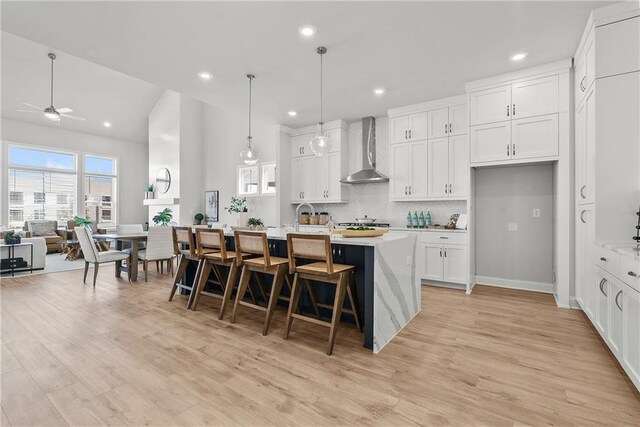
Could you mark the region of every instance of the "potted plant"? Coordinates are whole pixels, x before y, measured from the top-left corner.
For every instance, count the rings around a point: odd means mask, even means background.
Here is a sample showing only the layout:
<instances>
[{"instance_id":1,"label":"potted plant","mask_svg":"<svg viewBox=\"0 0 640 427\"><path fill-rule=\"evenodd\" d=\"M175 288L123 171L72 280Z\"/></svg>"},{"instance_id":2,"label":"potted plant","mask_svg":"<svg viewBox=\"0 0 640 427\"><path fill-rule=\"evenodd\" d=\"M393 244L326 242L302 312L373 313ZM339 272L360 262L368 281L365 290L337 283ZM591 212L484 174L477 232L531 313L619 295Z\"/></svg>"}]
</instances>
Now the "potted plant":
<instances>
[{"instance_id":1,"label":"potted plant","mask_svg":"<svg viewBox=\"0 0 640 427\"><path fill-rule=\"evenodd\" d=\"M247 200L245 197L236 196L232 196L230 206L224 209L231 214L237 214L237 225L240 227L247 226L249 217L248 216L248 210L246 206Z\"/></svg>"},{"instance_id":2,"label":"potted plant","mask_svg":"<svg viewBox=\"0 0 640 427\"><path fill-rule=\"evenodd\" d=\"M153 222L154 222L155 226L169 226L170 223L173 217L171 208L165 208L152 218Z\"/></svg>"},{"instance_id":3,"label":"potted plant","mask_svg":"<svg viewBox=\"0 0 640 427\"><path fill-rule=\"evenodd\" d=\"M93 221L78 216L74 216L72 220L76 225L80 227L91 228Z\"/></svg>"},{"instance_id":4,"label":"potted plant","mask_svg":"<svg viewBox=\"0 0 640 427\"><path fill-rule=\"evenodd\" d=\"M255 230L265 230L266 228L264 225L263 221L259 218L249 218L248 221L248 225L250 229Z\"/></svg>"},{"instance_id":5,"label":"potted plant","mask_svg":"<svg viewBox=\"0 0 640 427\"><path fill-rule=\"evenodd\" d=\"M198 225L202 224L203 218L204 220L204 215L201 213L197 213L194 217L194 225Z\"/></svg>"},{"instance_id":6,"label":"potted plant","mask_svg":"<svg viewBox=\"0 0 640 427\"><path fill-rule=\"evenodd\" d=\"M4 241L6 245L18 244L21 242L21 238L19 234L14 230L10 230L5 232L4 237Z\"/></svg>"},{"instance_id":7,"label":"potted plant","mask_svg":"<svg viewBox=\"0 0 640 427\"><path fill-rule=\"evenodd\" d=\"M145 199L153 199L155 198L154 185L155 184L151 183L146 186L145 195Z\"/></svg>"}]
</instances>

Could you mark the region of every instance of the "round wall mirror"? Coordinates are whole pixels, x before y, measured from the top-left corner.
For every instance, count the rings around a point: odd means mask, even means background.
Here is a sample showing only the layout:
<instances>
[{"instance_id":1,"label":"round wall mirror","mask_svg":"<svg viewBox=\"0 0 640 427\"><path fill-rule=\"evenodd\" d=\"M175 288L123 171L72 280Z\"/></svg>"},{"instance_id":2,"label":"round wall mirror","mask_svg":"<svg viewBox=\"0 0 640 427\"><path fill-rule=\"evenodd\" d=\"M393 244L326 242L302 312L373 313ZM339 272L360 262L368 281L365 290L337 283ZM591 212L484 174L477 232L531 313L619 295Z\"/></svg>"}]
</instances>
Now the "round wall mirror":
<instances>
[{"instance_id":1,"label":"round wall mirror","mask_svg":"<svg viewBox=\"0 0 640 427\"><path fill-rule=\"evenodd\" d=\"M171 183L171 174L167 168L160 168L157 173L155 183L155 188L158 193L163 194L167 193L170 187Z\"/></svg>"}]
</instances>

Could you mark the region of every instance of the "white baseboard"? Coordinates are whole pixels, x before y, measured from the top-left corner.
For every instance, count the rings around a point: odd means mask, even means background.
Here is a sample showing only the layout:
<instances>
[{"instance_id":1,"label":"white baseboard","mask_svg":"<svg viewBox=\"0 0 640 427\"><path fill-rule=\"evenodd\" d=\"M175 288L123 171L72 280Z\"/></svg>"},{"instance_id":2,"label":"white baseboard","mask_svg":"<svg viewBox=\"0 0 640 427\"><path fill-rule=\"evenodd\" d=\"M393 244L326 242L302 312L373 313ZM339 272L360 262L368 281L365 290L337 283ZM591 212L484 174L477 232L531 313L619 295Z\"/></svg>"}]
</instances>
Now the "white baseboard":
<instances>
[{"instance_id":1,"label":"white baseboard","mask_svg":"<svg viewBox=\"0 0 640 427\"><path fill-rule=\"evenodd\" d=\"M497 278L481 276L476 276L476 284L498 287L522 290L553 294L553 283L534 282L515 280Z\"/></svg>"}]
</instances>

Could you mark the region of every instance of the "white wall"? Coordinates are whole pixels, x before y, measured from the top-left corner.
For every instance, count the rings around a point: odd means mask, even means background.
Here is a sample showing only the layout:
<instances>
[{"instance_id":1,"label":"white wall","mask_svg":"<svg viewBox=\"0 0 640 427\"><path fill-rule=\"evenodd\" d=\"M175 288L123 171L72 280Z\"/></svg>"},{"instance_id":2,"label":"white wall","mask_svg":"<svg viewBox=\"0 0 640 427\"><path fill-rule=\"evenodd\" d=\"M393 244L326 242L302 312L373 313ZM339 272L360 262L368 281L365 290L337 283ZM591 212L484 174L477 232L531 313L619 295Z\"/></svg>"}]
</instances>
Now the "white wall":
<instances>
[{"instance_id":1,"label":"white wall","mask_svg":"<svg viewBox=\"0 0 640 427\"><path fill-rule=\"evenodd\" d=\"M481 277L546 284L545 290L552 291L553 278L554 238L554 180L553 165L540 165L476 169L475 179L476 209L476 265L477 275ZM518 231L508 231L508 223L517 223ZM540 217L534 218L532 214L534 208L540 209Z\"/></svg>"},{"instance_id":2,"label":"white wall","mask_svg":"<svg viewBox=\"0 0 640 427\"><path fill-rule=\"evenodd\" d=\"M118 158L119 177L118 182L118 196L117 219L118 223L144 223L147 217L145 208L142 204L145 184L147 183L148 167L147 160L148 146L144 144L108 138L72 131L59 127L44 125L39 125L2 118L1 140L5 143L13 142L75 152L82 154L93 154L109 156ZM6 224L8 219L6 186L2 184L1 214L1 224ZM7 173L3 162L2 181L6 181ZM81 213L82 198L79 197L77 209ZM81 182L78 188L81 190Z\"/></svg>"},{"instance_id":3,"label":"white wall","mask_svg":"<svg viewBox=\"0 0 640 427\"><path fill-rule=\"evenodd\" d=\"M434 223L446 224L452 213L466 213L466 201L426 202L395 202L389 201L389 183L381 184L362 184L346 186L349 196L349 204L322 204L314 205L317 211L328 211L333 217L335 222L346 222L353 221L356 216L367 215L381 222L385 221L389 222L394 226L405 226L407 211L430 211ZM389 144L388 117L376 118L376 148L377 170L389 177ZM354 173L362 169L362 121L357 121L349 125L348 155L349 159L349 174Z\"/></svg>"},{"instance_id":4,"label":"white wall","mask_svg":"<svg viewBox=\"0 0 640 427\"><path fill-rule=\"evenodd\" d=\"M235 112L224 110L209 104L204 104L203 117L203 156L204 168L202 176L204 187L203 191L216 190L220 191L220 221L232 225L236 225L236 217L225 211L224 207L228 206L232 196L237 194L237 167L242 164L239 154L246 145L248 133L248 118L246 112ZM269 123L253 120L252 126L253 146L260 152L260 163L275 162L277 154L276 142L279 138L280 131L275 123ZM277 196L249 196L247 204L250 216L260 217L266 225L278 225L277 212ZM282 187L278 182L278 192Z\"/></svg>"}]
</instances>

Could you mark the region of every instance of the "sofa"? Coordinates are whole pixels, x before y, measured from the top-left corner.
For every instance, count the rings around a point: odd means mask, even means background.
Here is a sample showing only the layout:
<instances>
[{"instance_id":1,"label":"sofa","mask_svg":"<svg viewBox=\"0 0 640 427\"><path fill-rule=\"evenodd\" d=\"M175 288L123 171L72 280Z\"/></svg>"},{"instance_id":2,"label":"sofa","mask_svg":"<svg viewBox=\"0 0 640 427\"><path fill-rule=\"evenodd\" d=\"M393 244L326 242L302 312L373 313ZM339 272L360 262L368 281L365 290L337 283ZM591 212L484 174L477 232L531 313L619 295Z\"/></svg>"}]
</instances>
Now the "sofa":
<instances>
[{"instance_id":1,"label":"sofa","mask_svg":"<svg viewBox=\"0 0 640 427\"><path fill-rule=\"evenodd\" d=\"M46 258L47 248L46 239L42 237L21 237L21 243L33 243L33 260L30 261L31 255L31 248L28 246L21 246L15 247L14 257L23 257L28 262L32 261L34 270L40 269L44 269L46 265ZM1 253L1 258L4 259L8 258L9 254L9 248L3 246Z\"/></svg>"},{"instance_id":2,"label":"sofa","mask_svg":"<svg viewBox=\"0 0 640 427\"><path fill-rule=\"evenodd\" d=\"M63 233L67 234L63 231L59 231L57 221L49 220L31 220L25 222L25 226L24 229L29 233L31 237L44 237L46 244L47 252L60 252L62 249Z\"/></svg>"}]
</instances>

